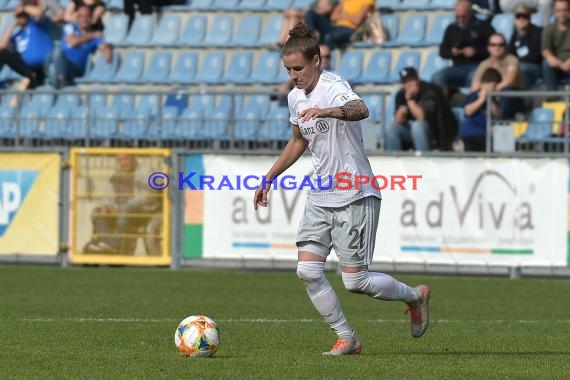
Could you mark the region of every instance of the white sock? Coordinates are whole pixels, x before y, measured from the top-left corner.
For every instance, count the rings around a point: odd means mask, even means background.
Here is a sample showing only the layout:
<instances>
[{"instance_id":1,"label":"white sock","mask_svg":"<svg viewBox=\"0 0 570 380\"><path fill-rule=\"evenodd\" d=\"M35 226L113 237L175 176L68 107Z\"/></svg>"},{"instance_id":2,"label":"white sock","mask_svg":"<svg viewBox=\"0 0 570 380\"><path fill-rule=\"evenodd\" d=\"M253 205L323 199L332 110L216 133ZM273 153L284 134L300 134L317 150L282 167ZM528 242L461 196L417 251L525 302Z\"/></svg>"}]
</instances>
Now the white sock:
<instances>
[{"instance_id":1,"label":"white sock","mask_svg":"<svg viewBox=\"0 0 570 380\"><path fill-rule=\"evenodd\" d=\"M342 278L346 288L353 292L365 294L374 298L385 300L399 300L409 304L417 301L419 297L415 289L397 280L391 276L383 273L363 271L355 273L342 273Z\"/></svg>"},{"instance_id":2,"label":"white sock","mask_svg":"<svg viewBox=\"0 0 570 380\"><path fill-rule=\"evenodd\" d=\"M352 327L349 324L343 312L337 296L328 279L325 277L324 270L325 263L314 261L302 261L298 263L297 274L299 278L305 286L309 297L317 310L331 327L339 337L351 338L354 334Z\"/></svg>"}]
</instances>

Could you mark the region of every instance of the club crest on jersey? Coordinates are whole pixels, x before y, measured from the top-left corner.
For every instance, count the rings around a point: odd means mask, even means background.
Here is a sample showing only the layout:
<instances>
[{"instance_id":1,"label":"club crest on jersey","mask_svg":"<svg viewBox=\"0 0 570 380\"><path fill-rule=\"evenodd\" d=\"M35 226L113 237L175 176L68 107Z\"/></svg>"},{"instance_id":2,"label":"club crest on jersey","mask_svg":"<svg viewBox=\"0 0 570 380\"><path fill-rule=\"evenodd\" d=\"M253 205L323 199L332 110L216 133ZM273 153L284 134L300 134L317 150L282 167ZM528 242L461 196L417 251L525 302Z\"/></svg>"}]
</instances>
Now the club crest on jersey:
<instances>
[{"instance_id":1,"label":"club crest on jersey","mask_svg":"<svg viewBox=\"0 0 570 380\"><path fill-rule=\"evenodd\" d=\"M315 127L317 131L321 133L325 133L328 132L329 128L329 126L327 122L322 120L317 121L317 122Z\"/></svg>"}]
</instances>

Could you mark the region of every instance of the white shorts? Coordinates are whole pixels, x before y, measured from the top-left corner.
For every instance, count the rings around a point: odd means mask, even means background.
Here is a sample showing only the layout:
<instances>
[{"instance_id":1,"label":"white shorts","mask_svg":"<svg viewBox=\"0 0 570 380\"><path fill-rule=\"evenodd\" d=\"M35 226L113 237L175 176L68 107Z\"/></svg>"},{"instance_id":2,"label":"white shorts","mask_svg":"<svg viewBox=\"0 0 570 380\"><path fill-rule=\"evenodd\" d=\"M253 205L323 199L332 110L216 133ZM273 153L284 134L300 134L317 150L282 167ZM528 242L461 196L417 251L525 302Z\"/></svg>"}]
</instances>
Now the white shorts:
<instances>
[{"instance_id":1,"label":"white shorts","mask_svg":"<svg viewBox=\"0 0 570 380\"><path fill-rule=\"evenodd\" d=\"M381 200L372 196L368 196L353 202L347 206L339 207L323 207L314 205L307 199L305 210L297 234L297 245L299 251L311 252L326 258L333 247L342 266L359 266L370 265L372 261L381 204Z\"/></svg>"}]
</instances>

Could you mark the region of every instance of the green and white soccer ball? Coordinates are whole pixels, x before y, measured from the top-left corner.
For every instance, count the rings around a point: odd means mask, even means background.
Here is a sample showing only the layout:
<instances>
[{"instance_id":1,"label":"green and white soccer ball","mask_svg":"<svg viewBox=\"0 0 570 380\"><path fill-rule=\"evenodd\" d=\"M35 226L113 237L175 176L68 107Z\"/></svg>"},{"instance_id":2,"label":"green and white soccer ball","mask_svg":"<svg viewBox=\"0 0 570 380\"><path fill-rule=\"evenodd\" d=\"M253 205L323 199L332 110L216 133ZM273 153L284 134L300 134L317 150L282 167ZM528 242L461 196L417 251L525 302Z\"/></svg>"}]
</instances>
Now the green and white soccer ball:
<instances>
[{"instance_id":1,"label":"green and white soccer ball","mask_svg":"<svg viewBox=\"0 0 570 380\"><path fill-rule=\"evenodd\" d=\"M190 357L212 357L217 351L220 344L220 331L216 322L212 319L204 315L194 315L186 318L180 322L176 330L174 338L176 347L182 355Z\"/></svg>"}]
</instances>

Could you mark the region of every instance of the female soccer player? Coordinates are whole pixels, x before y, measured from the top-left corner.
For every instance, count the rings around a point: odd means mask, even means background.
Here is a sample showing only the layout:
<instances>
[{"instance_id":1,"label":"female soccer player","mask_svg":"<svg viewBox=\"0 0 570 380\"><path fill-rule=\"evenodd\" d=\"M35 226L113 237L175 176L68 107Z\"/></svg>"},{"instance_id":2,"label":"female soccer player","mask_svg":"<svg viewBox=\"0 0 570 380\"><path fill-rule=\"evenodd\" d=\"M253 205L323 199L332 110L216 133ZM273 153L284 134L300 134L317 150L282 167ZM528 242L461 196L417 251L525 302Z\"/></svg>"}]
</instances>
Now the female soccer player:
<instances>
[{"instance_id":1,"label":"female soccer player","mask_svg":"<svg viewBox=\"0 0 570 380\"><path fill-rule=\"evenodd\" d=\"M315 186L316 190L310 192L297 236L298 258L297 275L303 283L314 306L339 337L335 345L323 355L343 355L360 354L362 350L361 342L345 316L335 292L324 274L325 260L333 247L341 265L343 283L347 290L383 300L399 300L407 303L411 319L411 336L422 337L428 327L430 288L424 285L413 288L386 274L367 271L372 261L382 195L370 183L348 189L338 190L333 179L333 186ZM368 117L368 110L365 104L344 79L320 68L321 60L318 42L313 37L310 29L302 24L298 24L289 32L290 36L283 48L283 62L296 87L287 95L293 135L276 162L267 174L266 186L257 188L254 197L254 207L268 207L267 196L271 181L295 163L308 146L312 154L314 164L315 178L328 178L342 172L373 177L372 169L364 151L360 121Z\"/></svg>"}]
</instances>

